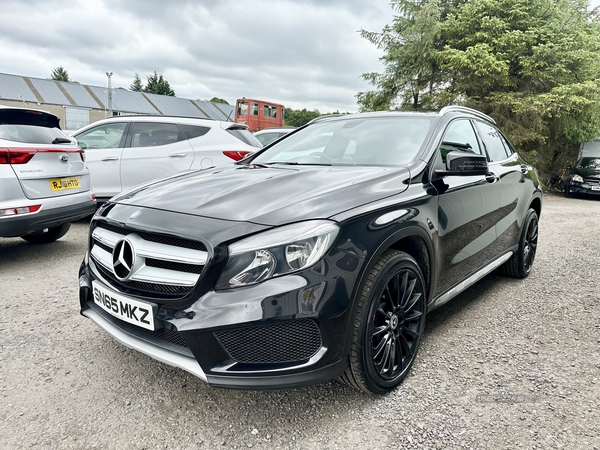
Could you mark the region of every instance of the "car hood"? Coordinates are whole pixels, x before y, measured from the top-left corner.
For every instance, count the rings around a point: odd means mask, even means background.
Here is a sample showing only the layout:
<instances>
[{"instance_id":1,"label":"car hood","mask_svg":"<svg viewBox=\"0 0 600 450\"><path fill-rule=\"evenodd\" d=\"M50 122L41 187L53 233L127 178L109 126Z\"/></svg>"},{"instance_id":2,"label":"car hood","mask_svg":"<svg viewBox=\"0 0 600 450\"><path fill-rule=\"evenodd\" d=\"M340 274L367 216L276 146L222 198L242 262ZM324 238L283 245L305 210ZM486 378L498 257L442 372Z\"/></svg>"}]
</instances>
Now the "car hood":
<instances>
[{"instance_id":1,"label":"car hood","mask_svg":"<svg viewBox=\"0 0 600 450\"><path fill-rule=\"evenodd\" d=\"M596 169L576 168L573 170L573 174L578 174L585 178L600 178L600 170Z\"/></svg>"},{"instance_id":2,"label":"car hood","mask_svg":"<svg viewBox=\"0 0 600 450\"><path fill-rule=\"evenodd\" d=\"M326 218L342 212L403 191L408 187L409 172L407 168L340 166L260 166L248 165L242 166L233 165L225 167L205 170L166 179L136 188L114 198L111 202L184 213L219 219L251 222L264 225L278 225L309 219Z\"/></svg>"}]
</instances>

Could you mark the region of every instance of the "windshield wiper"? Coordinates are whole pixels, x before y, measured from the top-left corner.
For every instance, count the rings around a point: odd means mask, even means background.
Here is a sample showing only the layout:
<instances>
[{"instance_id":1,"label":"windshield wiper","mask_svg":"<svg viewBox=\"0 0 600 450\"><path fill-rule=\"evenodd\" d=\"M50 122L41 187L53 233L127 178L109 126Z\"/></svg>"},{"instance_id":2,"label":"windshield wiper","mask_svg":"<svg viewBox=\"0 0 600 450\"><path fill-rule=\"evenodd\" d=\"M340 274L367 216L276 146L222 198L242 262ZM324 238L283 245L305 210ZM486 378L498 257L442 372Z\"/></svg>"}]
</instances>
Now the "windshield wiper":
<instances>
[{"instance_id":1,"label":"windshield wiper","mask_svg":"<svg viewBox=\"0 0 600 450\"><path fill-rule=\"evenodd\" d=\"M273 161L275 162L269 162L264 164L267 165L272 165L276 164L289 165L299 165L299 163L298 162L290 161Z\"/></svg>"},{"instance_id":2,"label":"windshield wiper","mask_svg":"<svg viewBox=\"0 0 600 450\"><path fill-rule=\"evenodd\" d=\"M71 140L67 138L57 137L50 143L53 144L63 144L72 143L72 141Z\"/></svg>"}]
</instances>

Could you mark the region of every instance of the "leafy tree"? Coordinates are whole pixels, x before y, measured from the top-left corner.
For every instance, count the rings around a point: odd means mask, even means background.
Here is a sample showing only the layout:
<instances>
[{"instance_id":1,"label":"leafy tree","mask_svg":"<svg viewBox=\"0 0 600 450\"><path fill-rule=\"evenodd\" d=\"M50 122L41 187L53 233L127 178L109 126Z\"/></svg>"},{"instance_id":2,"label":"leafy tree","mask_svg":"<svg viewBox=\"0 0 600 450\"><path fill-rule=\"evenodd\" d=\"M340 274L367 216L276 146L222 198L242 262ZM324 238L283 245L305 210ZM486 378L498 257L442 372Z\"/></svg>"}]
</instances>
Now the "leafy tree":
<instances>
[{"instance_id":1,"label":"leafy tree","mask_svg":"<svg viewBox=\"0 0 600 450\"><path fill-rule=\"evenodd\" d=\"M59 67L54 68L52 72L51 77L52 80L68 82L70 81L68 71L61 66L57 66Z\"/></svg>"},{"instance_id":2,"label":"leafy tree","mask_svg":"<svg viewBox=\"0 0 600 450\"><path fill-rule=\"evenodd\" d=\"M588 0L472 0L468 1L430 0L393 0L392 5L398 14L380 34L363 31L363 36L383 50L384 72L363 75L376 89L356 94L361 111L402 107L417 108L438 108L447 104L456 103L477 108L493 116L515 144L528 151L532 161L540 163L546 172L565 159L572 158L580 142L594 138L600 134L600 24L588 10Z\"/></svg>"},{"instance_id":3,"label":"leafy tree","mask_svg":"<svg viewBox=\"0 0 600 450\"><path fill-rule=\"evenodd\" d=\"M159 75L155 70L154 74L147 77L147 85L143 88L143 92L156 94L162 95L175 96L175 92L171 88L169 82L163 78L162 74Z\"/></svg>"},{"instance_id":4,"label":"leafy tree","mask_svg":"<svg viewBox=\"0 0 600 450\"><path fill-rule=\"evenodd\" d=\"M138 73L136 72L132 83L130 86L130 90L133 91L138 92L142 92L144 88L142 82L142 81Z\"/></svg>"},{"instance_id":5,"label":"leafy tree","mask_svg":"<svg viewBox=\"0 0 600 450\"><path fill-rule=\"evenodd\" d=\"M301 110L296 110L289 108L285 109L284 121L286 126L300 127L300 126L304 125L322 114L318 110L308 111L305 107Z\"/></svg>"},{"instance_id":6,"label":"leafy tree","mask_svg":"<svg viewBox=\"0 0 600 450\"><path fill-rule=\"evenodd\" d=\"M214 103L218 103L225 104L229 105L229 103L224 99L218 97L214 97L207 101Z\"/></svg>"}]
</instances>

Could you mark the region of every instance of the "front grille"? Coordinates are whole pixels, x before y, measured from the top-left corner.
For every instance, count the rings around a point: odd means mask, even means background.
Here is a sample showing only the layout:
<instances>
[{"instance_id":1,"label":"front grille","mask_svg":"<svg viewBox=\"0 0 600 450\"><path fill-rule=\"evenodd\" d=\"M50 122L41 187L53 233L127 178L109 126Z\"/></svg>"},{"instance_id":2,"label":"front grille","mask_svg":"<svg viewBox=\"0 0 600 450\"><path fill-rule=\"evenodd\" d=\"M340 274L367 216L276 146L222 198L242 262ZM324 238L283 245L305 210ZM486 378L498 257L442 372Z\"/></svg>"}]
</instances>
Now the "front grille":
<instances>
[{"instance_id":1,"label":"front grille","mask_svg":"<svg viewBox=\"0 0 600 450\"><path fill-rule=\"evenodd\" d=\"M105 280L120 291L124 291L126 289L131 289L137 291L145 296L157 298L162 298L166 297L171 298L180 298L190 293L193 288L191 287L186 287L134 281L119 281L112 272L107 270L99 264L95 264L97 269Z\"/></svg>"},{"instance_id":2,"label":"front grille","mask_svg":"<svg viewBox=\"0 0 600 450\"><path fill-rule=\"evenodd\" d=\"M600 179L596 178L585 178L584 180L586 184L588 184L594 186L600 186Z\"/></svg>"},{"instance_id":3,"label":"front grille","mask_svg":"<svg viewBox=\"0 0 600 450\"><path fill-rule=\"evenodd\" d=\"M312 320L306 319L264 325L226 330L214 332L216 338L231 358L238 363L262 364L267 363L288 363L308 360L318 352L322 346L321 334L317 324Z\"/></svg>"},{"instance_id":4,"label":"front grille","mask_svg":"<svg viewBox=\"0 0 600 450\"><path fill-rule=\"evenodd\" d=\"M102 315L105 319L125 333L166 349L188 356L193 357L193 354L180 334L176 329L162 328L152 331L136 326L120 320L107 313L91 301L87 304L98 313Z\"/></svg>"},{"instance_id":5,"label":"front grille","mask_svg":"<svg viewBox=\"0 0 600 450\"><path fill-rule=\"evenodd\" d=\"M208 255L206 247L202 242L171 236L132 229L105 222L97 222L92 232L92 247L90 253L100 276L113 287L119 291L127 290L131 294L160 299L176 299L183 298L191 292L198 282L205 266ZM122 246L129 245L127 255L134 255L132 260L126 265L131 267L124 270L122 264L119 274L123 281L116 276L113 267L113 250L124 237L127 241Z\"/></svg>"}]
</instances>

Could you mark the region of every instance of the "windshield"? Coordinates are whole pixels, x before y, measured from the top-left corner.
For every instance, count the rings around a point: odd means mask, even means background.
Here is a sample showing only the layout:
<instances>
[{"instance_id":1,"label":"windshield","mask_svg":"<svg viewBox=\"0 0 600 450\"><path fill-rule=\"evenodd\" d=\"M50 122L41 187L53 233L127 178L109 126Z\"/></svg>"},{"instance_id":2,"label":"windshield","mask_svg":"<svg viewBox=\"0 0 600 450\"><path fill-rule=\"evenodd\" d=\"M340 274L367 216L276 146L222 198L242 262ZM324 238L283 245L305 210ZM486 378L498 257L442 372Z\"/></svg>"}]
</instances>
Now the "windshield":
<instances>
[{"instance_id":1,"label":"windshield","mask_svg":"<svg viewBox=\"0 0 600 450\"><path fill-rule=\"evenodd\" d=\"M600 158L583 158L579 163L577 166L579 168L600 170Z\"/></svg>"},{"instance_id":2,"label":"windshield","mask_svg":"<svg viewBox=\"0 0 600 450\"><path fill-rule=\"evenodd\" d=\"M11 141L35 144L50 144L57 143L56 139L59 138L61 143L68 143L72 142L62 131L57 128L47 128L38 126L26 125L16 125L0 124L0 139L5 139Z\"/></svg>"},{"instance_id":3,"label":"windshield","mask_svg":"<svg viewBox=\"0 0 600 450\"><path fill-rule=\"evenodd\" d=\"M424 141L433 119L429 117L400 116L384 117L350 117L340 120L318 122L276 143L252 160L252 163L259 164L340 165L375 165L388 166L405 165L415 157Z\"/></svg>"}]
</instances>

